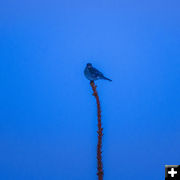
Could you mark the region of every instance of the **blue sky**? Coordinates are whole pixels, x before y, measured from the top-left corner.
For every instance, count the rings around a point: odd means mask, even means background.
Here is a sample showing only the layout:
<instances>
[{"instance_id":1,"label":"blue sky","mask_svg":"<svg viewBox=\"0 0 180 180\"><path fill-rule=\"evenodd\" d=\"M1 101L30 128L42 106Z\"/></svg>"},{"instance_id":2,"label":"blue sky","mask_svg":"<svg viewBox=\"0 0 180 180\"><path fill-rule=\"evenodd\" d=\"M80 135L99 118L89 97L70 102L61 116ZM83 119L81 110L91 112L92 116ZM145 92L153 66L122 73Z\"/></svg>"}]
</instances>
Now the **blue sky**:
<instances>
[{"instance_id":1,"label":"blue sky","mask_svg":"<svg viewBox=\"0 0 180 180\"><path fill-rule=\"evenodd\" d=\"M0 95L0 180L89 180L96 179L96 155L97 133L96 104L88 81L83 74L84 67L88 61L114 81L97 81L102 110L102 118L104 130L103 145L104 180L116 179L127 180L149 180L154 179L163 180L165 173L164 164L180 164L180 133L179 129L180 125L180 59L180 2L176 0L155 0L147 1L139 0L135 1L129 0L85 1L79 0L75 1L69 0L63 1L51 0L13 1L8 0L0 2L0 78L1 82Z\"/></svg>"}]
</instances>

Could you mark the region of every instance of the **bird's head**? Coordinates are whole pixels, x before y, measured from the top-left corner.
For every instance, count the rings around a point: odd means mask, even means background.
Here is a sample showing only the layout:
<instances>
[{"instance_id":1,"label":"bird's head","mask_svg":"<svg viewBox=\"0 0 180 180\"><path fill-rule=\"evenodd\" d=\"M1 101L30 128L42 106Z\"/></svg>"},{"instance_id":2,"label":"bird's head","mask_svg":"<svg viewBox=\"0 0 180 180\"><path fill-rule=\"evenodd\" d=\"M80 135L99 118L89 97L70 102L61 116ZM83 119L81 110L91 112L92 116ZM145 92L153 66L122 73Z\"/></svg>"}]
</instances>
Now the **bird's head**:
<instances>
[{"instance_id":1,"label":"bird's head","mask_svg":"<svg viewBox=\"0 0 180 180\"><path fill-rule=\"evenodd\" d=\"M91 63L87 63L87 67L90 68L92 67L92 64Z\"/></svg>"}]
</instances>

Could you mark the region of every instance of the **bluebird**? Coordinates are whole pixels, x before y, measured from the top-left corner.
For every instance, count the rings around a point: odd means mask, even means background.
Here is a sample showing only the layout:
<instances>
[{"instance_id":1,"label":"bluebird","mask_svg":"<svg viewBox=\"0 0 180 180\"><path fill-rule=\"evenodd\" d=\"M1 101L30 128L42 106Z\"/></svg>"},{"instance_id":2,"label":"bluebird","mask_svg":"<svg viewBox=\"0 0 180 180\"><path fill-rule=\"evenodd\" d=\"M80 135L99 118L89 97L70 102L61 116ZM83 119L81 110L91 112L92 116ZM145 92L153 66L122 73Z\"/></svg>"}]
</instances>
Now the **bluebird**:
<instances>
[{"instance_id":1,"label":"bluebird","mask_svg":"<svg viewBox=\"0 0 180 180\"><path fill-rule=\"evenodd\" d=\"M87 63L86 67L84 71L84 73L87 79L91 81L97 80L100 79L104 79L109 81L113 81L112 80L107 78L103 75L104 74L100 72L100 71L93 67L91 63Z\"/></svg>"}]
</instances>

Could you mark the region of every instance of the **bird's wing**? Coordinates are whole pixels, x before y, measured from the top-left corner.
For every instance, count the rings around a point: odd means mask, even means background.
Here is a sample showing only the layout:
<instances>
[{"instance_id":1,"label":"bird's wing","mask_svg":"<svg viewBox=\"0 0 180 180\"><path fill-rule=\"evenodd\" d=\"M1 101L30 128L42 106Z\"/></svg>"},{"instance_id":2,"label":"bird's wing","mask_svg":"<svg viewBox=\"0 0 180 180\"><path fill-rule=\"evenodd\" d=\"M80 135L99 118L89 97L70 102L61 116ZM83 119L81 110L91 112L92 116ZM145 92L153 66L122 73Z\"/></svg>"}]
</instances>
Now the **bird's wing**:
<instances>
[{"instance_id":1,"label":"bird's wing","mask_svg":"<svg viewBox=\"0 0 180 180\"><path fill-rule=\"evenodd\" d=\"M103 76L103 75L100 71L93 67L91 67L90 70L91 74L92 74L97 77L99 76Z\"/></svg>"}]
</instances>

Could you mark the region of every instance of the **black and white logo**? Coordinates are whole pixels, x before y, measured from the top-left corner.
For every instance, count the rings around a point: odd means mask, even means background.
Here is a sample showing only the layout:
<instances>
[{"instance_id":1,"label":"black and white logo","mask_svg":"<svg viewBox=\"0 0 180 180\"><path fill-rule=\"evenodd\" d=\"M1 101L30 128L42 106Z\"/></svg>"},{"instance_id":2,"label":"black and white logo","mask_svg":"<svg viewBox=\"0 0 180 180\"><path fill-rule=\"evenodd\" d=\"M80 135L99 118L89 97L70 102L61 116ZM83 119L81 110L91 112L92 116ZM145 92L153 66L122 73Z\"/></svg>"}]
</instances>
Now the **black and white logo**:
<instances>
[{"instance_id":1,"label":"black and white logo","mask_svg":"<svg viewBox=\"0 0 180 180\"><path fill-rule=\"evenodd\" d=\"M180 180L180 165L166 165L165 168L165 180Z\"/></svg>"}]
</instances>

